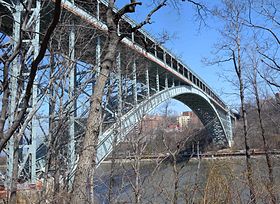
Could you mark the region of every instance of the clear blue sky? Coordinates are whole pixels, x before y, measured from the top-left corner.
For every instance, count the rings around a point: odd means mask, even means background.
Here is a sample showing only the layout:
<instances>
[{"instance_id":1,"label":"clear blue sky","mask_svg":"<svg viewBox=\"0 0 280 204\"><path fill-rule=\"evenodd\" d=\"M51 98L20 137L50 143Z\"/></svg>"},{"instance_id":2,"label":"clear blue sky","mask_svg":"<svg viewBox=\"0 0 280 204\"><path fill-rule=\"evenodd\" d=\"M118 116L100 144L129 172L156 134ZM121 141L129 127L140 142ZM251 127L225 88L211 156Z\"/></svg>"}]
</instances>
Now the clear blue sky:
<instances>
[{"instance_id":1,"label":"clear blue sky","mask_svg":"<svg viewBox=\"0 0 280 204\"><path fill-rule=\"evenodd\" d=\"M214 49L214 44L219 41L219 35L214 27L220 26L216 21L209 16L206 20L207 26L203 26L199 27L199 23L195 19L196 12L192 4L185 2L183 2L180 7L180 12L179 12L171 6L164 7L152 16L152 20L153 24L143 27L151 34L156 37L164 32L168 32L171 37L164 46L168 48L186 64L190 66L192 70L198 74L202 79L208 83L213 90L216 91L227 104L231 105L239 103L238 98L228 94L232 91L231 85L222 77L219 76L226 67L212 66L206 66L202 61L203 58L211 58L215 57L211 53ZM151 1L142 1L143 5L138 7L136 12L129 16L138 22L143 20L152 7ZM172 104L178 112L186 110L183 104L179 103ZM226 65L230 67L230 64Z\"/></svg>"}]
</instances>

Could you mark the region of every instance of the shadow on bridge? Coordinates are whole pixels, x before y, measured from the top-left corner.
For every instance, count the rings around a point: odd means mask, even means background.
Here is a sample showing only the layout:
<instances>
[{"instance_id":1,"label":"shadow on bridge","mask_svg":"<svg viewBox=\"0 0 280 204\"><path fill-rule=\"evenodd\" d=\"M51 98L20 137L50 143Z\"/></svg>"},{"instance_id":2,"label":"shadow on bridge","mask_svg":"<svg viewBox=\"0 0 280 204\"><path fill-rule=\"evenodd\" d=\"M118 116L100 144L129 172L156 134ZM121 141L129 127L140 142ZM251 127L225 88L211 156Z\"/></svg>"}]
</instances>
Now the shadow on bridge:
<instances>
[{"instance_id":1,"label":"shadow on bridge","mask_svg":"<svg viewBox=\"0 0 280 204\"><path fill-rule=\"evenodd\" d=\"M223 148L222 146L216 147L218 146L214 146L213 139L206 128L205 128L198 130L187 139L179 150L174 156L170 155L163 161L167 164L170 163L170 164L174 163L174 159L175 159L177 164L184 163L186 164L190 159L195 157L200 158L199 155L200 155L206 152L210 149L212 150L214 148L214 149Z\"/></svg>"}]
</instances>

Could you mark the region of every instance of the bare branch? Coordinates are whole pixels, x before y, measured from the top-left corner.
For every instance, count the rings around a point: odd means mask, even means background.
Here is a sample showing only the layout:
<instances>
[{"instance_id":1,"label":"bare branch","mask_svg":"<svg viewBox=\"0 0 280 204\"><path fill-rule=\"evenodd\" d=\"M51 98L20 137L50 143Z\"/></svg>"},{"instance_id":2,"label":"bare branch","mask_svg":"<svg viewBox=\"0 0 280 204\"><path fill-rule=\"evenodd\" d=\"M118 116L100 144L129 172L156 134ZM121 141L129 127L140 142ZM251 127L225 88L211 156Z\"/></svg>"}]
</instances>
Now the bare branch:
<instances>
[{"instance_id":1,"label":"bare branch","mask_svg":"<svg viewBox=\"0 0 280 204\"><path fill-rule=\"evenodd\" d=\"M208 61L208 60L204 58L203 61L206 65L213 65L222 63L231 61L232 60L234 59L231 57L224 59L220 59L213 61Z\"/></svg>"},{"instance_id":2,"label":"bare branch","mask_svg":"<svg viewBox=\"0 0 280 204\"><path fill-rule=\"evenodd\" d=\"M232 50L232 58L234 65L235 70L237 75L240 76L241 72L240 74L240 69L238 69L238 64L237 66L236 58L234 50Z\"/></svg>"},{"instance_id":3,"label":"bare branch","mask_svg":"<svg viewBox=\"0 0 280 204\"><path fill-rule=\"evenodd\" d=\"M195 1L191 0L188 0L186 1L189 2L195 5L200 15L201 11L202 10L204 9L204 6L201 4ZM183 2L187 0L185 0L182 0Z\"/></svg>"},{"instance_id":4,"label":"bare branch","mask_svg":"<svg viewBox=\"0 0 280 204\"><path fill-rule=\"evenodd\" d=\"M151 24L151 16L157 11L164 6L166 6L166 4L167 0L162 1L157 7L156 7L152 10L151 11L147 16L146 19L134 27L132 28L132 32L134 32L142 27L147 24Z\"/></svg>"},{"instance_id":5,"label":"bare branch","mask_svg":"<svg viewBox=\"0 0 280 204\"><path fill-rule=\"evenodd\" d=\"M274 67L270 65L262 59L261 61L269 67L278 71L280 71L280 67L276 61L267 55L263 53L258 50L258 53L273 63L276 67Z\"/></svg>"},{"instance_id":6,"label":"bare branch","mask_svg":"<svg viewBox=\"0 0 280 204\"><path fill-rule=\"evenodd\" d=\"M136 5L142 5L142 3L140 2L138 2L131 0L131 3L129 4L127 4L116 13L114 17L114 22L117 24L124 14L128 13L132 13L136 11L135 10Z\"/></svg>"},{"instance_id":7,"label":"bare branch","mask_svg":"<svg viewBox=\"0 0 280 204\"><path fill-rule=\"evenodd\" d=\"M262 59L261 58L261 62L262 62L267 66L272 69L278 71L280 71L280 69L273 66L268 63Z\"/></svg>"},{"instance_id":8,"label":"bare branch","mask_svg":"<svg viewBox=\"0 0 280 204\"><path fill-rule=\"evenodd\" d=\"M209 11L206 6L203 5L203 4L196 2L198 1L190 0L182 0L183 2L186 1L192 4L196 7L198 17L197 15L197 18L199 21L200 26L199 24L200 27L202 22L205 26L206 22L205 24L205 17Z\"/></svg>"},{"instance_id":9,"label":"bare branch","mask_svg":"<svg viewBox=\"0 0 280 204\"><path fill-rule=\"evenodd\" d=\"M276 83L268 79L266 78L268 77L266 77L261 73L260 72L258 69L257 71L260 77L264 80L269 84L275 87L280 88L280 85L279 85Z\"/></svg>"},{"instance_id":10,"label":"bare branch","mask_svg":"<svg viewBox=\"0 0 280 204\"><path fill-rule=\"evenodd\" d=\"M267 31L268 32L272 35L279 45L280 45L280 40L279 38L272 29L262 26L253 24L254 23L249 22L248 23L244 23L244 25L248 27L255 28Z\"/></svg>"}]
</instances>

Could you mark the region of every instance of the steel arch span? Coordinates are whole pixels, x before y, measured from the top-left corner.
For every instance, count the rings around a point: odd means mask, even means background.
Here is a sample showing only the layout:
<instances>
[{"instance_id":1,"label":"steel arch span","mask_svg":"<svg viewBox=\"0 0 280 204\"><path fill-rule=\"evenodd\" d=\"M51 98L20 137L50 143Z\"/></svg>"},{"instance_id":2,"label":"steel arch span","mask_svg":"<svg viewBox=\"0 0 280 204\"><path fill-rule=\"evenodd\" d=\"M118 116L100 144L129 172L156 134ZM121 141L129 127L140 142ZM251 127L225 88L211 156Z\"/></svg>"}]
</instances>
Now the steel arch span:
<instances>
[{"instance_id":1,"label":"steel arch span","mask_svg":"<svg viewBox=\"0 0 280 204\"><path fill-rule=\"evenodd\" d=\"M172 98L176 99L182 102L193 110L207 129L211 135L214 142L226 146L231 146L232 142L230 114L229 111L224 113L224 110L218 110L218 107L215 107L207 96L200 90L194 87L190 86L176 86L163 90L155 94L148 99L144 101L124 115L120 118L120 122L115 124L102 134L99 138L99 142L97 148L97 166L109 155L113 148L114 141L117 144L122 141L129 132L143 119L144 115L154 109L159 105L165 101Z\"/></svg>"}]
</instances>

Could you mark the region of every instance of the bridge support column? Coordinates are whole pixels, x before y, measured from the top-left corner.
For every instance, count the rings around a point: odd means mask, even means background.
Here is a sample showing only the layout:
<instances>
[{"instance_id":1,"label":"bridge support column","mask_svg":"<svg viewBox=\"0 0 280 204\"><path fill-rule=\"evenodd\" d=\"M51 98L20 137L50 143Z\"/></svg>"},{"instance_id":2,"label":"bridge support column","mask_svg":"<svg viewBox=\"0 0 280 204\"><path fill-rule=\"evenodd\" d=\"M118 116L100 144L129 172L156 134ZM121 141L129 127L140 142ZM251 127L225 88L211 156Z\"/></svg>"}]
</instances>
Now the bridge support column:
<instances>
[{"instance_id":1,"label":"bridge support column","mask_svg":"<svg viewBox=\"0 0 280 204\"><path fill-rule=\"evenodd\" d=\"M159 76L158 69L157 67L156 80L156 88L159 93L160 90L160 86L159 79L160 81Z\"/></svg>"},{"instance_id":2,"label":"bridge support column","mask_svg":"<svg viewBox=\"0 0 280 204\"><path fill-rule=\"evenodd\" d=\"M122 132L122 127L121 120L123 104L122 97L122 81L121 64L121 56L120 52L118 52L116 62L117 73L118 93L118 97L117 95L118 100L117 117L116 121L117 125L117 127L115 130L117 134L116 133L112 141L112 146L114 149L118 141L121 136Z\"/></svg>"},{"instance_id":3,"label":"bridge support column","mask_svg":"<svg viewBox=\"0 0 280 204\"><path fill-rule=\"evenodd\" d=\"M13 60L12 64L11 73L11 97L9 113L9 122L11 126L14 120L14 114L16 106L16 102L17 84L17 78L19 74L18 60L18 56ZM14 136L12 136L8 142L7 145L7 167L6 178L5 180L7 189L11 189L11 182L13 169L14 157ZM19 22L21 22L21 7L19 3L16 6L15 13L13 13L13 18L14 22L13 27L13 36L14 40L13 45L13 49L15 48L20 39L20 26Z\"/></svg>"},{"instance_id":4,"label":"bridge support column","mask_svg":"<svg viewBox=\"0 0 280 204\"><path fill-rule=\"evenodd\" d=\"M96 76L98 76L100 72L100 59L101 51L100 40L100 36L98 36L96 40L96 65L97 67L96 72Z\"/></svg>"},{"instance_id":5,"label":"bridge support column","mask_svg":"<svg viewBox=\"0 0 280 204\"><path fill-rule=\"evenodd\" d=\"M117 55L116 64L117 68L117 72L118 88L118 114L117 112L118 116L116 117L120 118L122 114L122 82L121 65L121 58L120 51Z\"/></svg>"},{"instance_id":6,"label":"bridge support column","mask_svg":"<svg viewBox=\"0 0 280 204\"><path fill-rule=\"evenodd\" d=\"M73 102L70 106L69 125L69 131L68 152L68 171L70 175L71 175L75 165L75 158L76 160L75 151L75 119L76 113L75 115L76 109L75 88L75 81L76 83L75 74L76 67L75 60L75 32L73 23L70 31L69 42L69 53L70 61L69 65L70 69L69 78L69 100ZM73 179L68 180L71 182L72 180Z\"/></svg>"},{"instance_id":7,"label":"bridge support column","mask_svg":"<svg viewBox=\"0 0 280 204\"><path fill-rule=\"evenodd\" d=\"M100 71L100 59L101 55L100 36L97 36L96 41L96 65L95 63L96 69L93 71L95 71L92 75L93 78L95 78L95 81L92 82L92 94L94 94L94 88L98 75L99 77ZM102 129L101 127L100 130Z\"/></svg>"},{"instance_id":8,"label":"bridge support column","mask_svg":"<svg viewBox=\"0 0 280 204\"><path fill-rule=\"evenodd\" d=\"M165 89L168 89L168 78L166 73L165 78Z\"/></svg>"},{"instance_id":9,"label":"bridge support column","mask_svg":"<svg viewBox=\"0 0 280 204\"><path fill-rule=\"evenodd\" d=\"M147 93L147 97L150 97L150 91L149 78L149 70L150 69L146 68L146 81Z\"/></svg>"},{"instance_id":10,"label":"bridge support column","mask_svg":"<svg viewBox=\"0 0 280 204\"><path fill-rule=\"evenodd\" d=\"M227 119L226 117L227 123L227 128L226 126L227 136L229 138L227 138L229 146L230 148L233 144L233 137L232 128L232 124L231 120L230 111L228 111L227 114Z\"/></svg>"},{"instance_id":11,"label":"bridge support column","mask_svg":"<svg viewBox=\"0 0 280 204\"><path fill-rule=\"evenodd\" d=\"M133 68L132 66L133 71L132 69L133 75L133 91L134 105L137 105L138 101L137 103L137 74L136 65L136 61L134 58L133 63Z\"/></svg>"},{"instance_id":12,"label":"bridge support column","mask_svg":"<svg viewBox=\"0 0 280 204\"><path fill-rule=\"evenodd\" d=\"M129 88L128 79L128 74L126 73L122 80L125 82L121 84L123 84L123 90L124 88L123 92L124 90L123 95L123 100L126 101L128 96L128 86Z\"/></svg>"},{"instance_id":13,"label":"bridge support column","mask_svg":"<svg viewBox=\"0 0 280 204\"><path fill-rule=\"evenodd\" d=\"M134 37L135 39L135 33L133 31L131 34L131 39L133 43L135 42Z\"/></svg>"},{"instance_id":14,"label":"bridge support column","mask_svg":"<svg viewBox=\"0 0 280 204\"><path fill-rule=\"evenodd\" d=\"M98 0L97 1L96 14L97 20L100 20L100 1Z\"/></svg>"},{"instance_id":15,"label":"bridge support column","mask_svg":"<svg viewBox=\"0 0 280 204\"><path fill-rule=\"evenodd\" d=\"M31 126L31 142L29 150L30 150L31 158L31 164L30 168L31 178L31 183L34 184L36 183L36 150L37 130L38 126L37 123L37 119L36 114L32 117ZM36 83L34 83L32 90L32 106L35 107L37 103L37 89L38 84ZM37 52L36 55L37 57L38 52L38 50L34 52Z\"/></svg>"},{"instance_id":16,"label":"bridge support column","mask_svg":"<svg viewBox=\"0 0 280 204\"><path fill-rule=\"evenodd\" d=\"M31 131L32 129L31 138L30 152L31 156L31 170L30 168L31 174L31 183L35 184L36 182L36 151L37 129L37 127L38 129L36 113L32 119L31 126L32 124ZM40 14L41 4L40 0L36 0L36 5L33 11L35 15L33 24L35 25L35 29L34 36L32 40L33 49L34 52L33 59L35 59L39 53L39 44L40 20ZM33 86L32 95L32 105L35 109L35 107L37 103L37 93L38 85L36 81L37 81L37 77L36 76L35 81Z\"/></svg>"}]
</instances>

